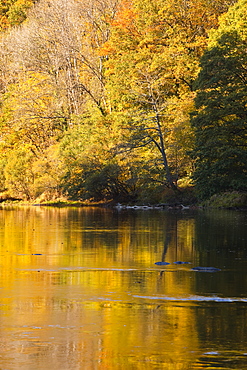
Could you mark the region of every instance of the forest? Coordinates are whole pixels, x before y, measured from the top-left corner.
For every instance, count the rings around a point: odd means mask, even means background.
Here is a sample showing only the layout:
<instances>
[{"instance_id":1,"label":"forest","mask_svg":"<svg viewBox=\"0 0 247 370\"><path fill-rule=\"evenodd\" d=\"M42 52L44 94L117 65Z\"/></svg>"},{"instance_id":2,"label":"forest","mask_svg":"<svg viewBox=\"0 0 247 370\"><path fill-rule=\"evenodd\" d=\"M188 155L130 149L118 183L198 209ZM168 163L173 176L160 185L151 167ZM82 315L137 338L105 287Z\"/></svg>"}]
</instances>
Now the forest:
<instances>
[{"instance_id":1,"label":"forest","mask_svg":"<svg viewBox=\"0 0 247 370\"><path fill-rule=\"evenodd\" d=\"M0 193L4 197L40 203L59 199L94 202L108 201L132 203L163 203L170 199L181 199L185 202L203 201L217 194L228 192L246 193L247 186L247 0L9 0L0 0Z\"/></svg>"}]
</instances>

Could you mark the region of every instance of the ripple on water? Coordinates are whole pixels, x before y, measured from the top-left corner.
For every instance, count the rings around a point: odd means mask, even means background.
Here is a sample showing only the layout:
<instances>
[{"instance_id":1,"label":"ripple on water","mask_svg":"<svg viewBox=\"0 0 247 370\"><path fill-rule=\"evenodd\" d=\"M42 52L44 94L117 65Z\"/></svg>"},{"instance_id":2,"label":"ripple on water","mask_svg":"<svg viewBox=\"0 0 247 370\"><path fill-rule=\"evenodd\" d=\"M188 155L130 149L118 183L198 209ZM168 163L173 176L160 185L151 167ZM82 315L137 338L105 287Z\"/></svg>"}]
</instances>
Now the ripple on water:
<instances>
[{"instance_id":1,"label":"ripple on water","mask_svg":"<svg viewBox=\"0 0 247 370\"><path fill-rule=\"evenodd\" d=\"M161 296L147 296L133 295L134 298L148 299L153 300L174 301L187 301L208 302L247 302L247 298L245 297L237 298L239 297L229 297L209 296L202 296L194 295L185 297L181 297Z\"/></svg>"}]
</instances>

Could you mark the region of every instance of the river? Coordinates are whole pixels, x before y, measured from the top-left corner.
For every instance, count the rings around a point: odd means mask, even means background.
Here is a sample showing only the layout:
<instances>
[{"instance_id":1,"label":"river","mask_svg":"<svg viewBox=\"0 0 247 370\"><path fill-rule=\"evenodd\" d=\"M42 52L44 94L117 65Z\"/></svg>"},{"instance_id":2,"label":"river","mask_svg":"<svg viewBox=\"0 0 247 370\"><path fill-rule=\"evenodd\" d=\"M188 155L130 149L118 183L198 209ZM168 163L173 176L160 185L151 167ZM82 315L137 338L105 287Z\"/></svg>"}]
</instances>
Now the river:
<instances>
[{"instance_id":1,"label":"river","mask_svg":"<svg viewBox=\"0 0 247 370\"><path fill-rule=\"evenodd\" d=\"M111 370L180 369L247 369L247 212L215 210L124 210L84 207L21 207L3 206L0 211L0 370L89 370L106 369ZM218 270L196 270L195 267L213 267Z\"/></svg>"}]
</instances>

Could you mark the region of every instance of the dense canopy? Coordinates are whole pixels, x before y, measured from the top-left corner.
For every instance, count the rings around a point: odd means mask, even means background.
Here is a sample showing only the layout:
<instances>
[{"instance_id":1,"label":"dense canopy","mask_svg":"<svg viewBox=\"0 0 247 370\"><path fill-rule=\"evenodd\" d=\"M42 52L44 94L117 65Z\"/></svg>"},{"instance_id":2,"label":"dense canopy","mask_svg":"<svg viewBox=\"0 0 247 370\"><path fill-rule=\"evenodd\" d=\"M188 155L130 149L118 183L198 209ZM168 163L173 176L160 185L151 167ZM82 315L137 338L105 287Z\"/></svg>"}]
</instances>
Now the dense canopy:
<instances>
[{"instance_id":1,"label":"dense canopy","mask_svg":"<svg viewBox=\"0 0 247 370\"><path fill-rule=\"evenodd\" d=\"M42 0L36 1L12 0L3 2L0 9L1 38L0 43L0 127L0 190L9 196L24 199L41 201L58 198L129 201L163 202L169 188L178 196L185 186L195 185L199 195L204 198L221 191L246 189L246 0L239 0L235 5L233 0L88 0Z\"/></svg>"},{"instance_id":2,"label":"dense canopy","mask_svg":"<svg viewBox=\"0 0 247 370\"><path fill-rule=\"evenodd\" d=\"M228 13L221 18L219 28L211 34L208 47L201 60L201 69L197 81L198 89L195 104L197 110L192 120L192 124L195 129L196 139L195 144L196 168L194 176L198 189L203 198L213 194L229 190L247 190L247 52L247 0L242 0L230 9Z\"/></svg>"}]
</instances>

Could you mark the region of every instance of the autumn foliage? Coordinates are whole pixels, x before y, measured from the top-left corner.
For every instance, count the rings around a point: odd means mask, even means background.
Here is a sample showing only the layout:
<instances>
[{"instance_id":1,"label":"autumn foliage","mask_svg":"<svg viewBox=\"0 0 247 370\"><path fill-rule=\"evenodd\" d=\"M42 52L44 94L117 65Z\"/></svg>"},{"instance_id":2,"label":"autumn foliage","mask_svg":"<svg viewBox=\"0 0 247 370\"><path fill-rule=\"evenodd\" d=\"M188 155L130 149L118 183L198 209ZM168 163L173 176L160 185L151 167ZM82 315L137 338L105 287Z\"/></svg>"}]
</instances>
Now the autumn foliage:
<instances>
[{"instance_id":1,"label":"autumn foliage","mask_svg":"<svg viewBox=\"0 0 247 370\"><path fill-rule=\"evenodd\" d=\"M38 199L45 200L60 197L83 199L160 202L165 200L166 189L172 189L178 198L183 185L193 185L192 180L200 165L196 124L191 124L191 112L200 109L197 81L210 43L212 30L224 33L224 22L220 16L228 17L233 1L183 0L103 0L99 1L65 0L18 0L1 2L0 13L1 40L0 51L1 104L0 177L1 188L11 195L31 200ZM231 15L228 22L233 24L237 20ZM245 36L246 30L238 23Z\"/></svg>"}]
</instances>

